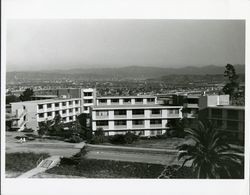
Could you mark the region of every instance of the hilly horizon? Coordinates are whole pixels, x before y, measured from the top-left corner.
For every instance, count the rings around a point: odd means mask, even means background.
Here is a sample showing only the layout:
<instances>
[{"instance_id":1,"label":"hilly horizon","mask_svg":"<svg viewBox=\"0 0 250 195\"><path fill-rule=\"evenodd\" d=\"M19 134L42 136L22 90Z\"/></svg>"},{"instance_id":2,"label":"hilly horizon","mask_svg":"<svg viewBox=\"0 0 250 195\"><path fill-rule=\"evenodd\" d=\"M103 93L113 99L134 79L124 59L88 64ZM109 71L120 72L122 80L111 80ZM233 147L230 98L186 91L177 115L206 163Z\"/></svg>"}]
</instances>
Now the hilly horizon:
<instances>
[{"instance_id":1,"label":"hilly horizon","mask_svg":"<svg viewBox=\"0 0 250 195\"><path fill-rule=\"evenodd\" d=\"M76 69L62 70L32 71L17 71L7 72L7 81L11 79L24 77L28 79L35 79L39 80L44 79L77 79L75 80L82 79L95 79L96 76L99 79L106 78L104 79L120 78L124 79L142 78L144 79L161 77L168 75L195 75L218 74L224 74L225 66L207 65L209 66L198 67L192 66L188 66L180 68L167 68L161 67L139 66L131 66L116 68L94 68L82 69L78 68ZM245 65L234 65L237 74L245 74Z\"/></svg>"}]
</instances>

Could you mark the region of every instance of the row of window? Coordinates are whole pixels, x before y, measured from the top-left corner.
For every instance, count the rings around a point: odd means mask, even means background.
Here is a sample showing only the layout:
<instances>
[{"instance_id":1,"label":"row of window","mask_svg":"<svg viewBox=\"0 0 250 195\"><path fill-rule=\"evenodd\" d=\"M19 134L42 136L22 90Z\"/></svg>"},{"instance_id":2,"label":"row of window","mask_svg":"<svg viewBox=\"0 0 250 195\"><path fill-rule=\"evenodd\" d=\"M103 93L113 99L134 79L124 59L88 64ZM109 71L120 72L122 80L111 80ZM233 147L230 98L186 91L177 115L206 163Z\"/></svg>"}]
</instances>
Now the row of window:
<instances>
[{"instance_id":1,"label":"row of window","mask_svg":"<svg viewBox=\"0 0 250 195\"><path fill-rule=\"evenodd\" d=\"M132 99L130 98L124 98L123 101L123 103L131 103L132 101ZM146 99L148 103L153 103L155 102L155 98L148 98ZM143 103L143 98L135 98L135 102L138 103ZM110 99L111 103L119 103L120 98L119 100L119 98L115 99ZM98 101L103 104L107 103L107 100L109 99L99 99Z\"/></svg>"},{"instance_id":2,"label":"row of window","mask_svg":"<svg viewBox=\"0 0 250 195\"><path fill-rule=\"evenodd\" d=\"M143 109L134 109L136 110L132 110L132 114L135 115L144 115L145 110ZM127 114L127 110L115 110L114 113L115 116L120 115L125 115ZM107 111L97 111L96 114L96 116L108 116L109 114L109 112ZM162 113L162 110L160 109L152 109L151 112L152 115L158 115ZM168 114L179 114L179 110L177 109L168 109Z\"/></svg>"},{"instance_id":3,"label":"row of window","mask_svg":"<svg viewBox=\"0 0 250 195\"><path fill-rule=\"evenodd\" d=\"M127 125L127 121L125 120L116 120L118 121L114 121L114 125L117 126L123 126ZM162 120L160 119L151 119L150 122L151 125L158 125L162 124ZM109 125L108 123L110 122L106 121L96 121L96 125L99 126L107 126ZM132 120L132 124L135 125L144 125L144 120Z\"/></svg>"},{"instance_id":4,"label":"row of window","mask_svg":"<svg viewBox=\"0 0 250 195\"><path fill-rule=\"evenodd\" d=\"M93 96L93 92L83 92L83 95L86 96Z\"/></svg>"},{"instance_id":5,"label":"row of window","mask_svg":"<svg viewBox=\"0 0 250 195\"><path fill-rule=\"evenodd\" d=\"M47 108L48 109L52 108L52 103L47 103L49 104L40 104L38 105L38 109L44 109L45 105ZM58 103L53 103L55 107L55 108L59 108L61 103L62 106L67 106L67 102L56 102ZM68 105L71 106L73 105L73 101L68 101ZM76 105L79 104L79 100L76 100L74 101Z\"/></svg>"},{"instance_id":6,"label":"row of window","mask_svg":"<svg viewBox=\"0 0 250 195\"><path fill-rule=\"evenodd\" d=\"M74 109L67 109L66 111L66 109L64 110L63 111L62 109L61 114L66 114L67 112L67 111L68 110L68 114L69 113L73 113ZM56 115L60 114L60 112L59 111L55 111L55 112L47 112L47 116L49 117L53 115L53 113ZM39 118L43 118L45 113L39 113L38 116ZM75 108L75 111L76 113L79 112L79 108Z\"/></svg>"},{"instance_id":7,"label":"row of window","mask_svg":"<svg viewBox=\"0 0 250 195\"><path fill-rule=\"evenodd\" d=\"M150 136L162 135L163 131L162 133L162 130L150 130L152 131L148 131L150 132ZM141 131L141 130L139 131L130 131L131 133L142 136L145 135L145 131ZM117 131L119 132L115 132L115 134L123 134L123 135L127 133L127 131ZM109 136L110 134L110 132L105 132L105 136Z\"/></svg>"}]
</instances>

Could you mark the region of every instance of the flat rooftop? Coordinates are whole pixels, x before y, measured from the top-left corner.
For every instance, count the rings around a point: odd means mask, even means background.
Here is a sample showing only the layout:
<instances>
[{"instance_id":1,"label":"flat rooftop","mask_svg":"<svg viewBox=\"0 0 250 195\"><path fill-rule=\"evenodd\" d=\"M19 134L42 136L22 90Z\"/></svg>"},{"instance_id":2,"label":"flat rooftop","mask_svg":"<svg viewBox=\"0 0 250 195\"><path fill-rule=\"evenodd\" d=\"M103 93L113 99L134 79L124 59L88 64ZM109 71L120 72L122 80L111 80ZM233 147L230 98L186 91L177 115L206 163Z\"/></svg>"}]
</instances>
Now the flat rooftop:
<instances>
[{"instance_id":1,"label":"flat rooftop","mask_svg":"<svg viewBox=\"0 0 250 195\"><path fill-rule=\"evenodd\" d=\"M111 109L109 110L116 109L131 109L129 108L133 109L138 108L138 109L143 108L182 108L182 106L168 106L157 104L142 104L138 105L132 104L134 105L104 105L92 106L93 110L104 109Z\"/></svg>"},{"instance_id":2,"label":"flat rooftop","mask_svg":"<svg viewBox=\"0 0 250 195\"><path fill-rule=\"evenodd\" d=\"M37 100L27 101L19 102L9 103L12 104L27 104L34 103L38 104L49 103L60 102L67 101L80 100L80 98L54 98L56 99L51 99Z\"/></svg>"},{"instance_id":3,"label":"flat rooftop","mask_svg":"<svg viewBox=\"0 0 250 195\"><path fill-rule=\"evenodd\" d=\"M208 106L208 108L224 109L228 109L241 110L245 110L245 106L241 106L227 105L219 105L215 106Z\"/></svg>"},{"instance_id":4,"label":"flat rooftop","mask_svg":"<svg viewBox=\"0 0 250 195\"><path fill-rule=\"evenodd\" d=\"M107 96L97 97L97 99L124 99L139 98L156 98L156 96L152 95L139 95L137 96Z\"/></svg>"}]
</instances>

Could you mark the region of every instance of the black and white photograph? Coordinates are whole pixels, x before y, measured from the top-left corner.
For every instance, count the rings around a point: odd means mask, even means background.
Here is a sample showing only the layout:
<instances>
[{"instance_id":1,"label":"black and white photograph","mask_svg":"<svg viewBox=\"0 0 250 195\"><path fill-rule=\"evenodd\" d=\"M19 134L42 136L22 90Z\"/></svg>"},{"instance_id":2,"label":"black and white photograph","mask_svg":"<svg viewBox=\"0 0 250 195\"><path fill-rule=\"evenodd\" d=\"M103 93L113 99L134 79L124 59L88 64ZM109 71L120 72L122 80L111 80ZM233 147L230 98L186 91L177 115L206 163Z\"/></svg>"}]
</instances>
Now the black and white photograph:
<instances>
[{"instance_id":1,"label":"black and white photograph","mask_svg":"<svg viewBox=\"0 0 250 195\"><path fill-rule=\"evenodd\" d=\"M5 75L5 90L1 90L3 107L1 120L4 134L5 147L1 150L4 154L4 178L8 181L45 181L50 178L58 182L66 180L72 183L76 180L82 182L98 179L119 181L125 179L142 181L147 178L155 182L169 182L177 180L208 181L246 181L246 153L246 144L248 140L245 133L246 72L246 19L172 19L85 18L7 18L5 22L5 69L1 69Z\"/></svg>"}]
</instances>

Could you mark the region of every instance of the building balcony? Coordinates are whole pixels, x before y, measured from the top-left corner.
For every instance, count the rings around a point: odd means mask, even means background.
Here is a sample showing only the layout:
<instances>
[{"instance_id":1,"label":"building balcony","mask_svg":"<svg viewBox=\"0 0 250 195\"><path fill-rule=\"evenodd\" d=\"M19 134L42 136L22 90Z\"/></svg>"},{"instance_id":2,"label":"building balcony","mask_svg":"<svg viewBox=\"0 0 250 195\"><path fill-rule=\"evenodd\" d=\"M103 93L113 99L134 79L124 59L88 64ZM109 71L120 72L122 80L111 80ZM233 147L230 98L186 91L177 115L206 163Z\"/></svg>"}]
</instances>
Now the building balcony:
<instances>
[{"instance_id":1,"label":"building balcony","mask_svg":"<svg viewBox=\"0 0 250 195\"><path fill-rule=\"evenodd\" d=\"M116 119L118 119L123 118L121 119L127 118L127 115L114 115L115 120Z\"/></svg>"},{"instance_id":2,"label":"building balcony","mask_svg":"<svg viewBox=\"0 0 250 195\"><path fill-rule=\"evenodd\" d=\"M109 119L109 116L96 116L96 119Z\"/></svg>"},{"instance_id":3,"label":"building balcony","mask_svg":"<svg viewBox=\"0 0 250 195\"><path fill-rule=\"evenodd\" d=\"M134 125L133 123L132 128L134 129L141 128L145 128L144 124Z\"/></svg>"},{"instance_id":4,"label":"building balcony","mask_svg":"<svg viewBox=\"0 0 250 195\"><path fill-rule=\"evenodd\" d=\"M127 129L127 125L116 125L115 124L114 129Z\"/></svg>"},{"instance_id":5,"label":"building balcony","mask_svg":"<svg viewBox=\"0 0 250 195\"><path fill-rule=\"evenodd\" d=\"M162 117L162 114L150 114L151 119L152 118L156 117L159 118L157 117Z\"/></svg>"},{"instance_id":6,"label":"building balcony","mask_svg":"<svg viewBox=\"0 0 250 195\"><path fill-rule=\"evenodd\" d=\"M155 128L162 127L162 124L150 124L151 129L152 128Z\"/></svg>"},{"instance_id":7,"label":"building balcony","mask_svg":"<svg viewBox=\"0 0 250 195\"><path fill-rule=\"evenodd\" d=\"M167 117L170 118L180 118L180 114L168 114Z\"/></svg>"},{"instance_id":8,"label":"building balcony","mask_svg":"<svg viewBox=\"0 0 250 195\"><path fill-rule=\"evenodd\" d=\"M143 114L139 114L141 115L132 115L132 118L144 118L146 116Z\"/></svg>"},{"instance_id":9,"label":"building balcony","mask_svg":"<svg viewBox=\"0 0 250 195\"><path fill-rule=\"evenodd\" d=\"M101 128L104 130L108 130L109 128L109 126L96 126L96 129Z\"/></svg>"}]
</instances>

